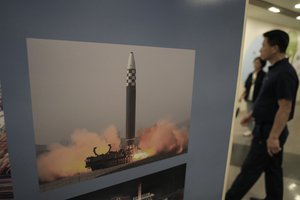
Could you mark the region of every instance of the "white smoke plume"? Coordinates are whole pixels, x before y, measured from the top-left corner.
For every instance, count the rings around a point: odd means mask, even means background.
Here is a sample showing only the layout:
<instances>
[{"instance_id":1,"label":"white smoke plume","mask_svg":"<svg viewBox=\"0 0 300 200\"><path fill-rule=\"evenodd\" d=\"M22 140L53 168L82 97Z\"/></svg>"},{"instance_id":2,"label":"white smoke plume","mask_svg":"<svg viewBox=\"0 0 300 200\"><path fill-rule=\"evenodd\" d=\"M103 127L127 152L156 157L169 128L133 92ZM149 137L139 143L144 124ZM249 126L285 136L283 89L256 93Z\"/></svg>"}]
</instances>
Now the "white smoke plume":
<instances>
[{"instance_id":1,"label":"white smoke plume","mask_svg":"<svg viewBox=\"0 0 300 200\"><path fill-rule=\"evenodd\" d=\"M93 148L97 146L97 153L99 154L107 152L109 148L107 144L112 144L112 151L116 151L119 150L120 144L120 138L117 129L113 126L109 126L101 134L94 132L90 132L85 129L81 129L75 130L71 137L71 143L67 146L59 144L53 144L48 146L49 152L43 154L38 157L38 169L39 177L41 181L52 181L63 177L72 176L78 173L87 172L87 170L85 167L85 159L93 153Z\"/></svg>"}]
</instances>

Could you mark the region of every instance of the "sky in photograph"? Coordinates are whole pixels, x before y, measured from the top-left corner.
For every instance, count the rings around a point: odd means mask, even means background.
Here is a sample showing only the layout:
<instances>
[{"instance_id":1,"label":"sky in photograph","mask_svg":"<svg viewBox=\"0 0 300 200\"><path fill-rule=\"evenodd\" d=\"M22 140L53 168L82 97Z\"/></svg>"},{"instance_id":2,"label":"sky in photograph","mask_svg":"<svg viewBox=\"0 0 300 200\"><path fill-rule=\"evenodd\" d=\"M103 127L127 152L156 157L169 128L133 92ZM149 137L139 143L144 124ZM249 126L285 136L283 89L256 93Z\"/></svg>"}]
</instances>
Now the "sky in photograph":
<instances>
[{"instance_id":1,"label":"sky in photograph","mask_svg":"<svg viewBox=\"0 0 300 200\"><path fill-rule=\"evenodd\" d=\"M117 128L121 136L125 138L126 114L126 76L129 53L134 52L136 67L136 130L141 130L151 126L160 120L166 119L180 124L189 122L190 118L193 85L195 54L195 50L139 46L70 41L27 38L27 42L31 95L35 136L36 144L49 144L67 140L76 129L84 129L95 132L100 132L112 124Z\"/></svg>"}]
</instances>

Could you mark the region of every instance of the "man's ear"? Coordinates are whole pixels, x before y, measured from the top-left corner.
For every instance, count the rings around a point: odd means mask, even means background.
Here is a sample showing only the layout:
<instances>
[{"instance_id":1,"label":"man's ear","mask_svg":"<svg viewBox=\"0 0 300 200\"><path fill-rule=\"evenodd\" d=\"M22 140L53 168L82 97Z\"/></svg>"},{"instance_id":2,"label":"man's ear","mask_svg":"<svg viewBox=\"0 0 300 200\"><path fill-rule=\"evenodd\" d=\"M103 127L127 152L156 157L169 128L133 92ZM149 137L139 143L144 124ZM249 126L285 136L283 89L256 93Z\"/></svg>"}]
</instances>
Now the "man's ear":
<instances>
[{"instance_id":1,"label":"man's ear","mask_svg":"<svg viewBox=\"0 0 300 200\"><path fill-rule=\"evenodd\" d=\"M278 45L274 45L273 47L272 45L272 49L275 53L280 52L279 46Z\"/></svg>"}]
</instances>

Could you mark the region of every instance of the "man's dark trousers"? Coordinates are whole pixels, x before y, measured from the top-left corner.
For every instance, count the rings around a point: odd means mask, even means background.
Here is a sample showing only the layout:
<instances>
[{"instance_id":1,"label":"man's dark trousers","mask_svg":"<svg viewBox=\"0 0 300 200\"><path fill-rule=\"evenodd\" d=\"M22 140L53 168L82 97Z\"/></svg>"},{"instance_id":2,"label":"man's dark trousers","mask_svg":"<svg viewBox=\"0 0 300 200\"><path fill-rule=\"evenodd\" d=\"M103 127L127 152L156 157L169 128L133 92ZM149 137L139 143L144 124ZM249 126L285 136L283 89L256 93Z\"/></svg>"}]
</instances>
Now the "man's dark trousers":
<instances>
[{"instance_id":1,"label":"man's dark trousers","mask_svg":"<svg viewBox=\"0 0 300 200\"><path fill-rule=\"evenodd\" d=\"M240 200L248 192L258 179L263 172L265 172L265 185L267 197L265 198L268 200L283 200L283 174L282 169L283 149L277 154L272 157L268 155L266 141L271 130L273 124L259 124L257 123L253 131L253 137L249 152L242 166L241 171L228 191L226 195L226 200ZM288 134L288 130L286 127L280 137L281 148L285 142Z\"/></svg>"}]
</instances>

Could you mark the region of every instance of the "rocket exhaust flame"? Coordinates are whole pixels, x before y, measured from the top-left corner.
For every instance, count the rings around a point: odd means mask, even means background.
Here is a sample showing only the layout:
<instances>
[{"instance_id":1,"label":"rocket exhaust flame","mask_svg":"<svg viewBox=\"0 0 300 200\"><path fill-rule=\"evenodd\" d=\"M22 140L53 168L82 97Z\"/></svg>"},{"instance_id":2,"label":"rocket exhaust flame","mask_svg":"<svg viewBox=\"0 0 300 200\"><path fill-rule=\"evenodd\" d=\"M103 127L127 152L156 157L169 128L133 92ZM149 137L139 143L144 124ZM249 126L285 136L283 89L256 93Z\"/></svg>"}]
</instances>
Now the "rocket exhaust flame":
<instances>
[{"instance_id":1,"label":"rocket exhaust flame","mask_svg":"<svg viewBox=\"0 0 300 200\"><path fill-rule=\"evenodd\" d=\"M149 154L143 151L139 150L136 152L134 152L133 159L133 161L141 160L146 158L149 157Z\"/></svg>"}]
</instances>

